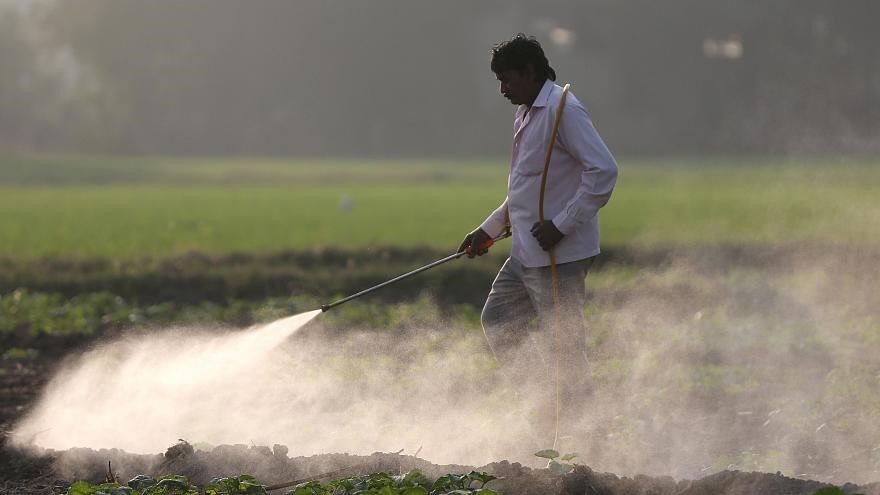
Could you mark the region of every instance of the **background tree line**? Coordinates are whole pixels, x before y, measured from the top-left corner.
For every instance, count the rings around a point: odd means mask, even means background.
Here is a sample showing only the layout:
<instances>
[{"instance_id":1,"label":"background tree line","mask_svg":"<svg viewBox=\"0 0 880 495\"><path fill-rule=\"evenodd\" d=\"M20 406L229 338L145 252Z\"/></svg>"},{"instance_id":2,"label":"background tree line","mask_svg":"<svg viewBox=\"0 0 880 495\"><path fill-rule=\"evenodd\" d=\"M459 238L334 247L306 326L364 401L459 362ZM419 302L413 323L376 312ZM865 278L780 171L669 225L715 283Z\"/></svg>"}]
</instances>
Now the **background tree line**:
<instances>
[{"instance_id":1,"label":"background tree line","mask_svg":"<svg viewBox=\"0 0 880 495\"><path fill-rule=\"evenodd\" d=\"M233 0L82 0L8 0L0 3L0 153L37 151L91 153L401 156L482 156L503 154L509 145L512 108L500 96L487 62L490 45L523 30L540 38L562 82L570 82L616 153L789 153L876 152L880 147L880 40L876 27L880 6L876 0L789 0L734 2L717 0L453 1Z\"/></svg>"}]
</instances>

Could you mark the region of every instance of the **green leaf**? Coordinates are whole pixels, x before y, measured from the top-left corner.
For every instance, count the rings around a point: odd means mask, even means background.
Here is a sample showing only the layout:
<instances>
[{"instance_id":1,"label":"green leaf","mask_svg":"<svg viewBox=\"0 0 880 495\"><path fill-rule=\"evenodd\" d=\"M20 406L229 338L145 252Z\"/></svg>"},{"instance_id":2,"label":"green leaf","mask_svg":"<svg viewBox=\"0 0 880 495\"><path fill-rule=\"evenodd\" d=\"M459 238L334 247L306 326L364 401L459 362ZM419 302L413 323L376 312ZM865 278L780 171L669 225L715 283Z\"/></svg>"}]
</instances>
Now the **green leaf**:
<instances>
[{"instance_id":1,"label":"green leaf","mask_svg":"<svg viewBox=\"0 0 880 495\"><path fill-rule=\"evenodd\" d=\"M555 459L560 455L558 451L551 449L547 449L543 450L540 450L533 455L540 457L550 459Z\"/></svg>"},{"instance_id":2,"label":"green leaf","mask_svg":"<svg viewBox=\"0 0 880 495\"><path fill-rule=\"evenodd\" d=\"M199 495L195 486L189 483L186 477L173 475L169 475L164 477L157 482L157 484L147 489L143 495Z\"/></svg>"},{"instance_id":3,"label":"green leaf","mask_svg":"<svg viewBox=\"0 0 880 495\"><path fill-rule=\"evenodd\" d=\"M117 483L105 483L96 485L92 485L83 481L77 481L69 487L67 495L135 495L139 493L127 486L121 486Z\"/></svg>"},{"instance_id":4,"label":"green leaf","mask_svg":"<svg viewBox=\"0 0 880 495\"><path fill-rule=\"evenodd\" d=\"M468 477L472 480L481 482L481 486L482 486L491 481L498 479L497 477L484 472L479 472L473 471L468 474Z\"/></svg>"},{"instance_id":5,"label":"green leaf","mask_svg":"<svg viewBox=\"0 0 880 495\"><path fill-rule=\"evenodd\" d=\"M67 495L94 495L96 490L89 483L82 481L77 481L70 486L67 492Z\"/></svg>"},{"instance_id":6,"label":"green leaf","mask_svg":"<svg viewBox=\"0 0 880 495\"><path fill-rule=\"evenodd\" d=\"M573 470L574 466L570 464L566 463L561 463L554 460L551 460L548 465L548 468L552 474L561 476L570 472Z\"/></svg>"},{"instance_id":7,"label":"green leaf","mask_svg":"<svg viewBox=\"0 0 880 495\"><path fill-rule=\"evenodd\" d=\"M414 487L420 485L426 485L430 482L421 471L417 469L413 469L402 475L393 476L392 478L395 482L397 487L404 488Z\"/></svg>"},{"instance_id":8,"label":"green leaf","mask_svg":"<svg viewBox=\"0 0 880 495\"><path fill-rule=\"evenodd\" d=\"M213 478L210 483L204 489L205 495L234 494L239 494L239 485L238 478L220 477L222 478Z\"/></svg>"},{"instance_id":9,"label":"green leaf","mask_svg":"<svg viewBox=\"0 0 880 495\"><path fill-rule=\"evenodd\" d=\"M95 495L134 495L139 493L130 488L126 486L120 486L117 484L104 484L106 485L101 485ZM108 485L116 485L114 486L106 486Z\"/></svg>"},{"instance_id":10,"label":"green leaf","mask_svg":"<svg viewBox=\"0 0 880 495\"><path fill-rule=\"evenodd\" d=\"M465 475L447 474L438 478L431 487L432 492L443 493L449 490L453 490L457 488L468 488L462 484Z\"/></svg>"},{"instance_id":11,"label":"green leaf","mask_svg":"<svg viewBox=\"0 0 880 495\"><path fill-rule=\"evenodd\" d=\"M127 485L135 490L142 492L147 488L156 484L156 480L149 476L141 474L136 476L127 482Z\"/></svg>"},{"instance_id":12,"label":"green leaf","mask_svg":"<svg viewBox=\"0 0 880 495\"><path fill-rule=\"evenodd\" d=\"M263 485L254 482L248 481L240 481L238 487L239 493L247 495L268 495L268 493Z\"/></svg>"},{"instance_id":13,"label":"green leaf","mask_svg":"<svg viewBox=\"0 0 880 495\"><path fill-rule=\"evenodd\" d=\"M498 495L498 493L492 490L484 488L481 488L474 493L474 495Z\"/></svg>"},{"instance_id":14,"label":"green leaf","mask_svg":"<svg viewBox=\"0 0 880 495\"><path fill-rule=\"evenodd\" d=\"M415 487L406 488L402 493L402 495L428 495L428 491L424 487L419 486Z\"/></svg>"},{"instance_id":15,"label":"green leaf","mask_svg":"<svg viewBox=\"0 0 880 495\"><path fill-rule=\"evenodd\" d=\"M561 460L564 461L568 461L577 457L578 455L578 453L568 453L561 457Z\"/></svg>"},{"instance_id":16,"label":"green leaf","mask_svg":"<svg viewBox=\"0 0 880 495\"><path fill-rule=\"evenodd\" d=\"M846 495L844 491L840 488L836 486L825 487L820 489L816 491L814 495Z\"/></svg>"},{"instance_id":17,"label":"green leaf","mask_svg":"<svg viewBox=\"0 0 880 495\"><path fill-rule=\"evenodd\" d=\"M292 491L288 492L288 495L325 495L327 492L321 485L319 481L309 481L309 482L296 485Z\"/></svg>"},{"instance_id":18,"label":"green leaf","mask_svg":"<svg viewBox=\"0 0 880 495\"><path fill-rule=\"evenodd\" d=\"M340 488L349 492L355 489L357 480L352 478L346 478L337 480L328 483L328 487L333 488Z\"/></svg>"},{"instance_id":19,"label":"green leaf","mask_svg":"<svg viewBox=\"0 0 880 495\"><path fill-rule=\"evenodd\" d=\"M386 473L382 472L377 473L373 473L366 477L366 484L368 488L381 488L394 485L394 479Z\"/></svg>"}]
</instances>

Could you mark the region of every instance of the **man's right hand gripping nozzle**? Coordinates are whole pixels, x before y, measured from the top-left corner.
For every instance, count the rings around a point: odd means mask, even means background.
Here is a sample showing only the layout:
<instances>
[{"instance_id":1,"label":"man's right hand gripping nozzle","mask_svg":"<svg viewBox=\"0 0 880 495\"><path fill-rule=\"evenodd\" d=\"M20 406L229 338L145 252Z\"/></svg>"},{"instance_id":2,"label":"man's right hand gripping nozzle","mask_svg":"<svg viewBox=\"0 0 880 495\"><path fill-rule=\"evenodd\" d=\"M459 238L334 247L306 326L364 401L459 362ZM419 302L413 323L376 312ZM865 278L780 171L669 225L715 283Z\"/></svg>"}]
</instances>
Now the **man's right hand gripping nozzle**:
<instances>
[{"instance_id":1,"label":"man's right hand gripping nozzle","mask_svg":"<svg viewBox=\"0 0 880 495\"><path fill-rule=\"evenodd\" d=\"M466 235L457 252L466 252L468 257L472 258L476 256L481 256L487 252L494 242L494 241L482 228L477 228L477 229Z\"/></svg>"}]
</instances>

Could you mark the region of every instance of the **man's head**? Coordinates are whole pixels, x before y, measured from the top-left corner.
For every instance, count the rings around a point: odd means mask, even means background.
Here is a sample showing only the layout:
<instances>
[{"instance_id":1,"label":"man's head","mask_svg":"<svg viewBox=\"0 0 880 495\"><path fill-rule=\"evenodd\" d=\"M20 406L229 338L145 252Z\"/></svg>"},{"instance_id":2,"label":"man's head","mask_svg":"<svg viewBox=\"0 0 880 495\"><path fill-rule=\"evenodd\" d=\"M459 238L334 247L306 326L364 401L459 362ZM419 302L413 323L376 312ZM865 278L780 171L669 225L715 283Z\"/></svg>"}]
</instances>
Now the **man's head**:
<instances>
[{"instance_id":1,"label":"man's head","mask_svg":"<svg viewBox=\"0 0 880 495\"><path fill-rule=\"evenodd\" d=\"M492 56L490 67L500 82L500 92L514 104L522 104L531 105L547 79L555 81L556 77L555 71L551 68L540 44L534 37L519 33L512 39L495 45L491 50Z\"/></svg>"}]
</instances>

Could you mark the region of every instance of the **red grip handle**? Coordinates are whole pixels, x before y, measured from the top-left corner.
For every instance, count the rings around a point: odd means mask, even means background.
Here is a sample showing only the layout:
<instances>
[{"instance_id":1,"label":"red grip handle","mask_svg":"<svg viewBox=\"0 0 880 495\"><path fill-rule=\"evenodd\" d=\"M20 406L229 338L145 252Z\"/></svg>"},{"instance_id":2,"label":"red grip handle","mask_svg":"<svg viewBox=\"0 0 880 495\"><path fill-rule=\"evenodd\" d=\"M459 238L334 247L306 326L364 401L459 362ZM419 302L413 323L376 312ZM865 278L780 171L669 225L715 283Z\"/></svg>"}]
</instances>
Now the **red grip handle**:
<instances>
[{"instance_id":1,"label":"red grip handle","mask_svg":"<svg viewBox=\"0 0 880 495\"><path fill-rule=\"evenodd\" d=\"M480 249L483 250L483 249L488 250L495 242L495 240L490 238L481 245L480 244Z\"/></svg>"}]
</instances>

